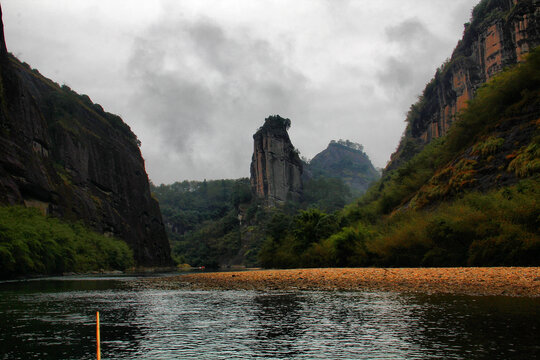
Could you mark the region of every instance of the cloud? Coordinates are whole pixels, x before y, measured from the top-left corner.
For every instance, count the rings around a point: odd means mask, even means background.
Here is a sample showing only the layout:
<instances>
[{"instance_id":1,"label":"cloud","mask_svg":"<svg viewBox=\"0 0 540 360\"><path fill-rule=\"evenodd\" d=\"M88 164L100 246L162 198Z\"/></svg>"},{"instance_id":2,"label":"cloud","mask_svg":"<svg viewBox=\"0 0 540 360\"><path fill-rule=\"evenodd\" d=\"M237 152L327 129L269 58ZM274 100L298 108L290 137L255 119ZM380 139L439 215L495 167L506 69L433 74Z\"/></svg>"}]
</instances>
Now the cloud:
<instances>
[{"instance_id":1,"label":"cloud","mask_svg":"<svg viewBox=\"0 0 540 360\"><path fill-rule=\"evenodd\" d=\"M330 0L275 0L267 2L244 0L168 0L146 1L120 0L105 2L98 0L4 0L2 4L8 46L13 53L59 83L66 83L78 92L87 94L107 110L121 115L141 140L148 173L156 183L187 179L234 178L248 176L253 134L267 116L277 113L292 120L290 135L294 145L308 158L323 150L331 139L345 138L362 143L376 166L383 166L396 146L403 130L406 111L456 44L476 0L398 0L376 1Z\"/></svg>"},{"instance_id":2,"label":"cloud","mask_svg":"<svg viewBox=\"0 0 540 360\"><path fill-rule=\"evenodd\" d=\"M191 21L160 21L138 37L134 43L128 66L128 72L136 84L131 100L132 106L142 109L137 119L139 127L147 127L156 137L152 140L162 144L160 151L147 153L147 158L153 161L162 151L173 152L169 156L176 159L175 167L184 168L197 165L186 177L221 177L247 175L249 164L248 155L251 151L251 136L257 127L261 125L265 117L274 113L287 113L294 106L298 105L294 100L302 97L307 80L302 74L285 63L285 55L277 51L268 41L251 37L247 32L226 28L208 18L198 18ZM236 161L231 169L231 158L244 158L244 161ZM183 174L177 174L175 179L167 178L166 181L174 181ZM220 168L220 164L227 164L228 168ZM144 133L141 138L145 144Z\"/></svg>"},{"instance_id":3,"label":"cloud","mask_svg":"<svg viewBox=\"0 0 540 360\"><path fill-rule=\"evenodd\" d=\"M422 23L416 18L410 18L395 26L386 27L385 32L388 38L392 42L398 42L404 44L409 44L420 43L428 39L432 36L430 32L423 23Z\"/></svg>"},{"instance_id":4,"label":"cloud","mask_svg":"<svg viewBox=\"0 0 540 360\"><path fill-rule=\"evenodd\" d=\"M400 23L385 28L386 39L392 47L393 52L385 59L383 68L378 71L378 77L384 87L388 89L389 95L404 106L411 103L415 96L419 95L424 86L434 74L435 70L431 64L441 63L444 58L450 55L448 50L455 41L446 39L433 33L420 19L414 17L406 19Z\"/></svg>"}]
</instances>

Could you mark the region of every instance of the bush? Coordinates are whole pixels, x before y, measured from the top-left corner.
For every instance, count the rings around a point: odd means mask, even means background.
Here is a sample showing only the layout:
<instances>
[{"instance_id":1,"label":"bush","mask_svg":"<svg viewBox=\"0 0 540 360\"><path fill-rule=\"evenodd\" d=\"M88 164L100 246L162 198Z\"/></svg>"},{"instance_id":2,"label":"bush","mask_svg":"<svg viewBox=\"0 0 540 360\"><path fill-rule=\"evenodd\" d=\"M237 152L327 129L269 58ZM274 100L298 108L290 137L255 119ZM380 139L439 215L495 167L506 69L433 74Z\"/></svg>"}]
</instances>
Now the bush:
<instances>
[{"instance_id":1,"label":"bush","mask_svg":"<svg viewBox=\"0 0 540 360\"><path fill-rule=\"evenodd\" d=\"M98 234L77 223L67 223L55 218L45 217L38 210L16 206L0 207L0 277L9 277L32 274L60 274L64 272L84 272L105 269L115 269L122 270L134 266L133 254L125 242Z\"/></svg>"},{"instance_id":2,"label":"bush","mask_svg":"<svg viewBox=\"0 0 540 360\"><path fill-rule=\"evenodd\" d=\"M540 191L537 178L524 181L514 186L483 194L478 192L469 193L462 198L441 205L428 211L408 210L395 215L378 226L383 236L366 245L375 256L377 265L396 266L470 266L519 265L536 266L540 263L540 209L538 205Z\"/></svg>"}]
</instances>

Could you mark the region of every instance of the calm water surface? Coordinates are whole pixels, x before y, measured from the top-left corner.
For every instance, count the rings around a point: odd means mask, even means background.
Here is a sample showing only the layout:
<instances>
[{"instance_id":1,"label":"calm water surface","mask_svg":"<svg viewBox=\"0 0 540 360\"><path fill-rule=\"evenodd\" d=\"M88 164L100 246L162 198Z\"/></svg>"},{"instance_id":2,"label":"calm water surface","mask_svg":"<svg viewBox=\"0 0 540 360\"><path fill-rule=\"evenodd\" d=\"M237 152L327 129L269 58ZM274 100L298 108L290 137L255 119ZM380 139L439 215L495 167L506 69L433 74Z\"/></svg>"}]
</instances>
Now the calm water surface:
<instances>
[{"instance_id":1,"label":"calm water surface","mask_svg":"<svg viewBox=\"0 0 540 360\"><path fill-rule=\"evenodd\" d=\"M0 359L95 359L95 311L100 310L103 359L392 359L540 359L540 300L523 298L413 295L383 292L290 292L154 290L128 291L120 285L131 279L87 279L47 280L0 283Z\"/></svg>"}]
</instances>

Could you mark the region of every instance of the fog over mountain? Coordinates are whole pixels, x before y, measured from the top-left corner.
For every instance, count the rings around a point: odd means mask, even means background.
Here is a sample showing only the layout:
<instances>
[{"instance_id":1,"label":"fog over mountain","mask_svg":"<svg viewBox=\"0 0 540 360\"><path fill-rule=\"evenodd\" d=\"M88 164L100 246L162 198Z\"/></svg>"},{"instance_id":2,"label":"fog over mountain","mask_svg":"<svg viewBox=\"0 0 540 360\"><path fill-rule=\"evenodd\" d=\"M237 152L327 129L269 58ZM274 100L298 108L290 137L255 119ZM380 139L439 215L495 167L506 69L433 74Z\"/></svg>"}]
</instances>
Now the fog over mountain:
<instances>
[{"instance_id":1,"label":"fog over mountain","mask_svg":"<svg viewBox=\"0 0 540 360\"><path fill-rule=\"evenodd\" d=\"M142 150L150 178L157 184L187 179L248 177L253 143L252 134L267 116L277 114L291 119L290 138L303 156L310 158L325 148L331 139L348 139L363 144L367 153L376 166L383 167L396 147L404 128L405 114L439 66L451 53L461 35L476 0L445 1L441 0L338 1L322 0L287 1L215 0L172 1L22 0L3 0L2 4L6 41L10 51L46 76L88 95L109 111L121 115L142 142Z\"/></svg>"}]
</instances>

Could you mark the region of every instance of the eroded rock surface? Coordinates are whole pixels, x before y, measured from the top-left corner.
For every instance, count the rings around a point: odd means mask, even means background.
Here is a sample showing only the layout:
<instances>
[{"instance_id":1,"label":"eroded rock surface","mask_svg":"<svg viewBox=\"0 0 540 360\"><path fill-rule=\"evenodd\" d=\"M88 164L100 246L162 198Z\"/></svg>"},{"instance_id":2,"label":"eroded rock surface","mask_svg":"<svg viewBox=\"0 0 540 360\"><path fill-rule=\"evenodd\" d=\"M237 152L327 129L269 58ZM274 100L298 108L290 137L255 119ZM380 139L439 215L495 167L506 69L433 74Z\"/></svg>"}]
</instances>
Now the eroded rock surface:
<instances>
[{"instance_id":1,"label":"eroded rock surface","mask_svg":"<svg viewBox=\"0 0 540 360\"><path fill-rule=\"evenodd\" d=\"M436 72L435 76L425 88L422 101L410 110L415 114L409 116L409 125L397 150L392 156L386 170L394 169L417 153L432 140L445 135L459 112L467 106L467 101L473 98L477 89L507 66L523 61L530 49L540 45L540 2L536 0L498 0L496 1L482 1L473 11L473 16L470 23L465 24L463 37L458 43L450 59Z\"/></svg>"},{"instance_id":2,"label":"eroded rock surface","mask_svg":"<svg viewBox=\"0 0 540 360\"><path fill-rule=\"evenodd\" d=\"M77 94L66 86L61 87L7 53L2 25L0 28L0 204L18 204L40 209L43 213L74 221L82 221L96 231L125 240L132 249L139 266L167 266L171 264L170 247L166 236L158 203L151 196L148 179L136 136L118 116L105 112L101 106L92 102L88 96Z\"/></svg>"},{"instance_id":3,"label":"eroded rock surface","mask_svg":"<svg viewBox=\"0 0 540 360\"><path fill-rule=\"evenodd\" d=\"M254 134L254 151L251 166L251 184L253 192L259 199L263 199L268 206L272 206L289 201L298 201L301 199L303 186L302 181L303 166L298 154L292 144L288 135L287 130L290 125L290 120L282 118L276 115L268 117L265 121L264 125Z\"/></svg>"}]
</instances>

